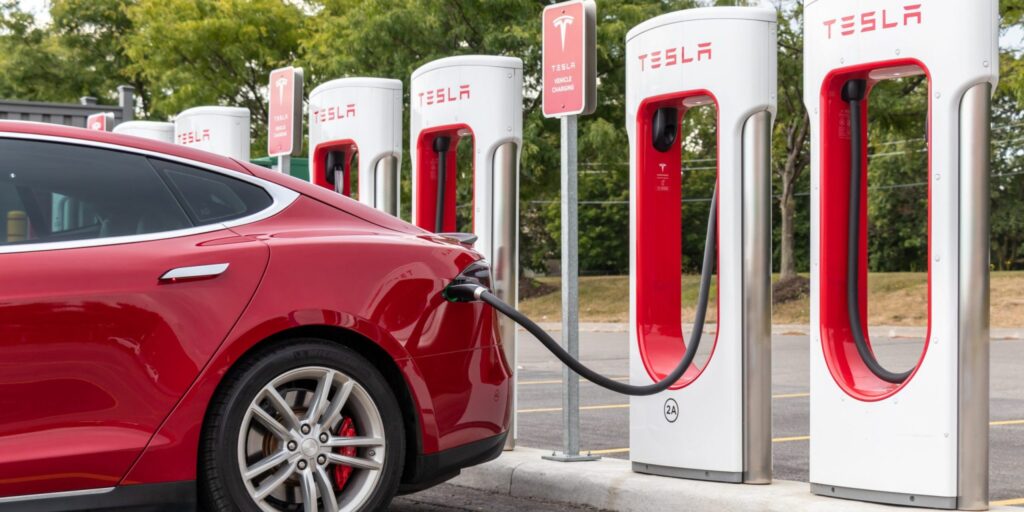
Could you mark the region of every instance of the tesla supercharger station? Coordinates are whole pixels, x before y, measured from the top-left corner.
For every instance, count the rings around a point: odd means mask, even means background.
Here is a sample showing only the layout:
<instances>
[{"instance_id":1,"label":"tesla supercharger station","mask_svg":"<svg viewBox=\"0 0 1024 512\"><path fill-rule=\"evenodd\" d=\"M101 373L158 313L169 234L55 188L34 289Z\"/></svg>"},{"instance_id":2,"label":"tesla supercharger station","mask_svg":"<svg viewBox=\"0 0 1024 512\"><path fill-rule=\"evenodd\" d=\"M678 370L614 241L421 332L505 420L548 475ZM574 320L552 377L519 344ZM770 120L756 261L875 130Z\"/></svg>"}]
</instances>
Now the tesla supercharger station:
<instances>
[{"instance_id":1,"label":"tesla supercharger station","mask_svg":"<svg viewBox=\"0 0 1024 512\"><path fill-rule=\"evenodd\" d=\"M402 84L399 80L375 78L343 78L324 83L313 90L309 97L309 142L313 163L310 173L310 182L351 197L351 165L354 155L358 154L358 200L397 217L399 213L399 173L402 150Z\"/></svg>"},{"instance_id":2,"label":"tesla supercharger station","mask_svg":"<svg viewBox=\"0 0 1024 512\"><path fill-rule=\"evenodd\" d=\"M178 114L174 121L174 140L178 144L248 162L250 158L250 113L248 109L239 107L205 106L188 109Z\"/></svg>"},{"instance_id":3,"label":"tesla supercharger station","mask_svg":"<svg viewBox=\"0 0 1024 512\"><path fill-rule=\"evenodd\" d=\"M120 124L114 127L113 133L128 135L170 143L174 143L175 139L174 135L175 131L175 127L174 123L167 122L145 121L129 121Z\"/></svg>"},{"instance_id":4,"label":"tesla supercharger station","mask_svg":"<svg viewBox=\"0 0 1024 512\"><path fill-rule=\"evenodd\" d=\"M479 237L475 246L491 264L494 290L497 297L511 305L517 304L518 268L518 183L519 159L522 143L522 62L519 58L494 56L459 56L435 60L415 70L411 80L411 116L410 137L412 161L412 222L417 226L434 232L452 232L456 230L456 188L459 171L456 164L456 153L459 143L471 143L473 168L468 170L472 180L473 233ZM501 316L499 321L506 358L515 369L516 326L512 320ZM514 447L515 421L507 447ZM514 419L515 401L514 397L511 406Z\"/></svg>"},{"instance_id":5,"label":"tesla supercharger station","mask_svg":"<svg viewBox=\"0 0 1024 512\"><path fill-rule=\"evenodd\" d=\"M718 114L718 307L717 340L705 333L703 343L713 344L712 353L702 368L694 364L670 390L650 396L630 398L630 449L633 471L658 475L731 482L769 483L771 479L770 350L771 195L770 140L776 101L776 12L772 9L744 7L719 7L684 10L656 17L633 28L627 35L627 127L630 143L631 175L631 248L630 383L643 386L663 379L678 365L686 348L681 317L681 145L687 134L678 133L679 122L688 108L714 104Z\"/></svg>"},{"instance_id":6,"label":"tesla supercharger station","mask_svg":"<svg viewBox=\"0 0 1024 512\"><path fill-rule=\"evenodd\" d=\"M988 460L988 304L989 100L998 78L998 5L996 0L961 2L895 2L883 0L844 2L811 0L805 6L805 104L811 116L812 165L810 480L813 493L903 505L978 510L987 508ZM866 300L867 250L867 124L871 87L881 80L923 75L928 89L929 278L928 333L920 359L909 373L895 374L879 366L867 341Z\"/></svg>"}]
</instances>

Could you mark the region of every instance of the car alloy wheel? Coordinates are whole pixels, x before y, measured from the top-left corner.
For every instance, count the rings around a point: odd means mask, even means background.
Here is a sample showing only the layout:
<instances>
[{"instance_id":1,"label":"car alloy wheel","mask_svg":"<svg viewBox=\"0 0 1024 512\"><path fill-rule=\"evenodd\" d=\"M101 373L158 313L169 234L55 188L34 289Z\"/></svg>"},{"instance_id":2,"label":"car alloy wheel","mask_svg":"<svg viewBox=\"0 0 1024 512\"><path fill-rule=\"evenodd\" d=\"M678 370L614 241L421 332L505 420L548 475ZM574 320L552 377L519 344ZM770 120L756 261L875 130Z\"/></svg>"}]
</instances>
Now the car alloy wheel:
<instances>
[{"instance_id":1,"label":"car alloy wheel","mask_svg":"<svg viewBox=\"0 0 1024 512\"><path fill-rule=\"evenodd\" d=\"M358 510L372 494L380 479L387 448L382 417L375 402L363 386L342 372L324 367L308 366L287 371L264 386L249 405L239 431L237 451L239 472L251 498L265 512L277 512L295 510L332 512ZM346 435L354 430L358 435ZM350 429L341 428L346 423Z\"/></svg>"}]
</instances>

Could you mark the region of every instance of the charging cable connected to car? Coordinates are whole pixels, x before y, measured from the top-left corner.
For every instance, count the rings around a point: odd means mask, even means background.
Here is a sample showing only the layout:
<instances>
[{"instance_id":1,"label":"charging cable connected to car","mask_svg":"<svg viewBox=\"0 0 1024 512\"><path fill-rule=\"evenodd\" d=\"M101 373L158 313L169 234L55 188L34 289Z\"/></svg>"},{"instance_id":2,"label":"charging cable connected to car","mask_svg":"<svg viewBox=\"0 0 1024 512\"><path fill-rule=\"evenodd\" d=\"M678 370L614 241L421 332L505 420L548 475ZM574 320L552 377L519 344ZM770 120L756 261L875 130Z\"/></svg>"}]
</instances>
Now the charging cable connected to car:
<instances>
[{"instance_id":1,"label":"charging cable connected to car","mask_svg":"<svg viewBox=\"0 0 1024 512\"><path fill-rule=\"evenodd\" d=\"M711 201L698 298L693 328L682 359L672 372L659 381L646 385L631 385L613 380L592 370L573 357L552 337L528 317L490 292L490 270L484 263L478 262L472 265L442 291L443 298L451 302L484 302L520 325L533 335L554 355L564 364L582 377L597 385L621 394L635 396L649 396L668 389L682 377L693 361L702 337L710 294L710 284L714 266L717 243L717 184ZM659 109L655 116L653 126L653 144L658 151L668 151L678 134L675 123L665 120L677 118L675 113L663 112L671 109Z\"/></svg>"}]
</instances>

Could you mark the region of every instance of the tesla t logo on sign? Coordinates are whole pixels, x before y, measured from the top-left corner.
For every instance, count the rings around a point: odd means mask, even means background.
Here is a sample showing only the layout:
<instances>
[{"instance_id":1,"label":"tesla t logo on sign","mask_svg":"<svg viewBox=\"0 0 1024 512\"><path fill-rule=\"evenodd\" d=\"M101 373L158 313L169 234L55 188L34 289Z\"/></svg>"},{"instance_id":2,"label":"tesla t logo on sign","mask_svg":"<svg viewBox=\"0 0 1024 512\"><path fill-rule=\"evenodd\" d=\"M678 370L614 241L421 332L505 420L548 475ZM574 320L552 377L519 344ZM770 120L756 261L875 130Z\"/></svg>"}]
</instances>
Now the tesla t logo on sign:
<instances>
[{"instance_id":1,"label":"tesla t logo on sign","mask_svg":"<svg viewBox=\"0 0 1024 512\"><path fill-rule=\"evenodd\" d=\"M113 121L114 117L113 113L97 113L87 117L86 128L90 130L101 131L110 131L113 127Z\"/></svg>"},{"instance_id":2,"label":"tesla t logo on sign","mask_svg":"<svg viewBox=\"0 0 1024 512\"><path fill-rule=\"evenodd\" d=\"M543 14L543 89L542 98L544 116L555 117L591 113L596 105L596 99L594 93L596 78L594 67L595 56L594 31L596 23L596 9L592 1L575 0L547 6Z\"/></svg>"},{"instance_id":3,"label":"tesla t logo on sign","mask_svg":"<svg viewBox=\"0 0 1024 512\"><path fill-rule=\"evenodd\" d=\"M303 75L301 68L287 67L274 70L270 75L268 94L269 98L268 131L268 156L281 156L290 155L301 150L302 91Z\"/></svg>"}]
</instances>

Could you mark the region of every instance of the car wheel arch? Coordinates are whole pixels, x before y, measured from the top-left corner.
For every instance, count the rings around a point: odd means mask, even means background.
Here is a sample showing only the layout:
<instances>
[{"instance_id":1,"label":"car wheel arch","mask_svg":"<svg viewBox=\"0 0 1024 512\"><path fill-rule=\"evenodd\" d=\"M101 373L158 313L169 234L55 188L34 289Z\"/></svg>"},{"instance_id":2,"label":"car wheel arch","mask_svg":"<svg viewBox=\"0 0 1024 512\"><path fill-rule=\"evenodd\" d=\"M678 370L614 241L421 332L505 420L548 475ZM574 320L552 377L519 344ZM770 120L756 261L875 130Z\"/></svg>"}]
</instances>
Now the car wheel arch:
<instances>
[{"instance_id":1,"label":"car wheel arch","mask_svg":"<svg viewBox=\"0 0 1024 512\"><path fill-rule=\"evenodd\" d=\"M416 458L424 452L424 428L430 428L421 416L421 400L429 400L429 397L419 398L413 391L406 374L410 370L419 375L412 358L397 361L380 345L359 332L332 325L305 325L287 329L272 335L248 347L225 371L221 376L214 392L214 397L221 389L227 375L245 359L276 344L287 343L291 340L315 338L340 344L356 352L371 362L384 377L395 396L402 412L406 441L406 449L403 472L403 482L410 469L415 467ZM203 422L205 426L211 400L208 404ZM432 410L430 404L424 404L427 410ZM407 366L404 372L400 365Z\"/></svg>"}]
</instances>

